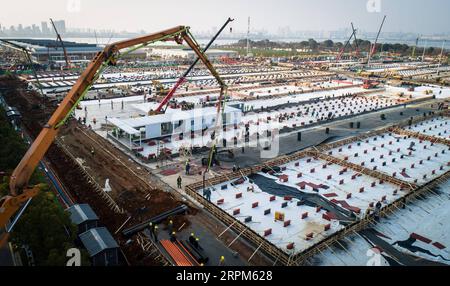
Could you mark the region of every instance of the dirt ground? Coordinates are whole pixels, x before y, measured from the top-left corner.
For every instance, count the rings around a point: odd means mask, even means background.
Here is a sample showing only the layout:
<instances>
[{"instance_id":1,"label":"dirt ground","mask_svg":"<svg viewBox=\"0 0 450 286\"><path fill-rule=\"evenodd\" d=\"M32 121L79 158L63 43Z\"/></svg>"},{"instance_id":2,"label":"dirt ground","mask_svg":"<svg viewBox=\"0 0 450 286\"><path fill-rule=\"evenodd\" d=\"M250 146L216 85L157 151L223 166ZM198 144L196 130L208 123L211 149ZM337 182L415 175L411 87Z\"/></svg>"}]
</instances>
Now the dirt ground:
<instances>
[{"instance_id":1,"label":"dirt ground","mask_svg":"<svg viewBox=\"0 0 450 286\"><path fill-rule=\"evenodd\" d=\"M180 204L180 203L172 194L162 191L157 182L150 182L150 175L148 171L142 168L138 169L138 166L119 150L118 150L103 138L99 136L95 133L78 125L75 121L72 121L60 131L59 137L71 154L81 162L86 171L93 176L97 183L103 188L107 179L109 179L109 183L112 190L111 195L118 205L123 208L133 216L132 221L141 221L147 219L160 213L174 208ZM91 154L91 150L94 150L94 154Z\"/></svg>"}]
</instances>

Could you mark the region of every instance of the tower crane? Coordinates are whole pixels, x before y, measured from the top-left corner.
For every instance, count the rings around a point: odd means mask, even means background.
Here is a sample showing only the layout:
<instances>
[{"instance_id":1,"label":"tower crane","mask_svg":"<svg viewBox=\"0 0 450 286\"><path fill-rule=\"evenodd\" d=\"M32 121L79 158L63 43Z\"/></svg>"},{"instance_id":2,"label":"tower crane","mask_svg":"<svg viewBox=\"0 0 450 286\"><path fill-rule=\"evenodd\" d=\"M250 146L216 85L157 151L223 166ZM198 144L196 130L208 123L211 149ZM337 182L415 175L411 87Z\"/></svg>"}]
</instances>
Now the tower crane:
<instances>
[{"instance_id":1,"label":"tower crane","mask_svg":"<svg viewBox=\"0 0 450 286\"><path fill-rule=\"evenodd\" d=\"M414 58L415 56L416 48L417 48L420 37L419 35L416 39L415 44L412 51L411 58Z\"/></svg>"},{"instance_id":2,"label":"tower crane","mask_svg":"<svg viewBox=\"0 0 450 286\"><path fill-rule=\"evenodd\" d=\"M345 43L345 44L340 51L338 57L335 59L338 61L340 60L345 50L349 44L351 39L352 39L356 31L356 30L353 29L352 33L348 39Z\"/></svg>"},{"instance_id":3,"label":"tower crane","mask_svg":"<svg viewBox=\"0 0 450 286\"><path fill-rule=\"evenodd\" d=\"M357 31L354 27L353 23L351 23L351 25L353 32L354 39L355 45L355 51L356 57L359 57L359 46L356 36L356 31Z\"/></svg>"},{"instance_id":4,"label":"tower crane","mask_svg":"<svg viewBox=\"0 0 450 286\"><path fill-rule=\"evenodd\" d=\"M70 68L71 66L70 60L68 56L66 48L60 34L59 33L53 20L50 18L51 23L55 32L57 36L57 39L60 43L63 50L65 60L67 68Z\"/></svg>"},{"instance_id":5,"label":"tower crane","mask_svg":"<svg viewBox=\"0 0 450 286\"><path fill-rule=\"evenodd\" d=\"M377 42L383 26L386 18L386 14L383 18L382 22L379 29L374 43L371 47L368 54L368 58L367 65L371 64L370 63L371 58L374 54L376 50L376 48Z\"/></svg>"}]
</instances>

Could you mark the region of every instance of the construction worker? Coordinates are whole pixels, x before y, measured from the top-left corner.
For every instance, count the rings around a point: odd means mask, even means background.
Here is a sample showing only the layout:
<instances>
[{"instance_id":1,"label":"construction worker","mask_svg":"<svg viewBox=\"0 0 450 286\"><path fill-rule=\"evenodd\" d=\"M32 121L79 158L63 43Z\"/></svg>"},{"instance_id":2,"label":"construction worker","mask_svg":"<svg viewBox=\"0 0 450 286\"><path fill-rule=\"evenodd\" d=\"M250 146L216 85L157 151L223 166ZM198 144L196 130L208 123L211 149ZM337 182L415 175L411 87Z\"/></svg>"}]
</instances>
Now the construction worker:
<instances>
[{"instance_id":1,"label":"construction worker","mask_svg":"<svg viewBox=\"0 0 450 286\"><path fill-rule=\"evenodd\" d=\"M169 220L168 226L168 230L169 234L172 233L173 229L173 221L171 220Z\"/></svg>"},{"instance_id":2,"label":"construction worker","mask_svg":"<svg viewBox=\"0 0 450 286\"><path fill-rule=\"evenodd\" d=\"M200 238L196 237L193 246L194 244L194 247L198 249L200 247L199 244L199 239Z\"/></svg>"},{"instance_id":3,"label":"construction worker","mask_svg":"<svg viewBox=\"0 0 450 286\"><path fill-rule=\"evenodd\" d=\"M219 266L224 266L225 264L225 257L223 256L221 256L219 262Z\"/></svg>"},{"instance_id":4,"label":"construction worker","mask_svg":"<svg viewBox=\"0 0 450 286\"><path fill-rule=\"evenodd\" d=\"M94 156L95 152L94 148L92 146L91 148L91 155Z\"/></svg>"},{"instance_id":5,"label":"construction worker","mask_svg":"<svg viewBox=\"0 0 450 286\"><path fill-rule=\"evenodd\" d=\"M211 195L211 190L208 188L207 188L203 190L203 196L204 196L206 200L210 201Z\"/></svg>"},{"instance_id":6,"label":"construction worker","mask_svg":"<svg viewBox=\"0 0 450 286\"><path fill-rule=\"evenodd\" d=\"M152 222L149 223L149 227L150 233L152 238L155 239L154 227Z\"/></svg>"},{"instance_id":7,"label":"construction worker","mask_svg":"<svg viewBox=\"0 0 450 286\"><path fill-rule=\"evenodd\" d=\"M154 238L156 243L158 240L158 227L155 223L153 230Z\"/></svg>"},{"instance_id":8,"label":"construction worker","mask_svg":"<svg viewBox=\"0 0 450 286\"><path fill-rule=\"evenodd\" d=\"M187 159L185 167L186 175L189 175L190 167L189 159L188 161Z\"/></svg>"},{"instance_id":9,"label":"construction worker","mask_svg":"<svg viewBox=\"0 0 450 286\"><path fill-rule=\"evenodd\" d=\"M177 179L177 186L180 190L182 187L182 177L179 175Z\"/></svg>"},{"instance_id":10,"label":"construction worker","mask_svg":"<svg viewBox=\"0 0 450 286\"><path fill-rule=\"evenodd\" d=\"M176 240L176 233L177 232L173 231L172 232L170 235L170 241L172 242L176 242L177 238Z\"/></svg>"},{"instance_id":11,"label":"construction worker","mask_svg":"<svg viewBox=\"0 0 450 286\"><path fill-rule=\"evenodd\" d=\"M194 233L191 233L188 239L189 243L193 245L195 244L195 238Z\"/></svg>"},{"instance_id":12,"label":"construction worker","mask_svg":"<svg viewBox=\"0 0 450 286\"><path fill-rule=\"evenodd\" d=\"M405 197L402 197L401 202L401 208L404 209L406 208L406 201Z\"/></svg>"},{"instance_id":13,"label":"construction worker","mask_svg":"<svg viewBox=\"0 0 450 286\"><path fill-rule=\"evenodd\" d=\"M368 217L371 213L372 209L370 206L366 209L365 216L366 217Z\"/></svg>"},{"instance_id":14,"label":"construction worker","mask_svg":"<svg viewBox=\"0 0 450 286\"><path fill-rule=\"evenodd\" d=\"M379 221L380 215L380 213L382 205L380 201L378 201L375 206L375 220Z\"/></svg>"}]
</instances>

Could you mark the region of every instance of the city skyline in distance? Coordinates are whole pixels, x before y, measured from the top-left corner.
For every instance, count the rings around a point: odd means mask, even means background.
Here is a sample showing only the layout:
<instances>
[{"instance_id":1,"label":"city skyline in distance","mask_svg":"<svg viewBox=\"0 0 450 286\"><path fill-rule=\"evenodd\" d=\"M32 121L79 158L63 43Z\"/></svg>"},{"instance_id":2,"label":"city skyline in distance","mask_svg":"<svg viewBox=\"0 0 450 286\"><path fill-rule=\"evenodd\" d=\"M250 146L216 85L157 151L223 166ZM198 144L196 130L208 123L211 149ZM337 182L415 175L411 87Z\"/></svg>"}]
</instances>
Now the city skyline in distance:
<instances>
[{"instance_id":1,"label":"city skyline in distance","mask_svg":"<svg viewBox=\"0 0 450 286\"><path fill-rule=\"evenodd\" d=\"M252 39L256 40L267 39L305 39L310 38L323 39L342 40L348 36L351 31L349 27L345 27L329 31L313 31L297 30L293 31L289 26L284 27L279 27L275 33L271 33L264 29L251 29L250 35ZM55 25L59 33L66 37L72 38L83 37L89 38L98 37L116 38L127 37L148 33L148 31L143 30L135 32L125 31L115 31L111 29L103 29L99 30L91 28L68 27L64 19L59 20L54 20ZM19 24L6 27L0 23L0 37L54 37L56 34L50 20L26 26ZM444 33L425 35L420 35L416 33L392 32L383 32L380 38L390 40L398 39L402 41L415 40L419 35L422 40L448 40L450 33ZM242 39L247 37L247 31L237 31L235 30L231 33L221 35L221 39ZM215 32L216 27L212 27L208 30L202 31L193 31L199 38L210 38ZM359 37L369 39L375 36L376 32L369 32L357 28Z\"/></svg>"},{"instance_id":2,"label":"city skyline in distance","mask_svg":"<svg viewBox=\"0 0 450 286\"><path fill-rule=\"evenodd\" d=\"M247 18L251 17L252 31L275 35L287 28L291 31L334 31L349 28L351 21L362 32L376 32L383 16L387 14L387 20L382 32L389 33L412 33L430 35L449 34L450 20L447 14L450 9L450 2L437 0L426 1L427 9L423 9L424 1L416 0L349 0L343 1L321 0L312 1L296 0L280 0L275 3L270 0L231 0L224 2L201 0L192 1L170 0L156 0L152 1L134 0L123 2L114 2L103 0L90 1L84 0L47 0L37 1L26 0L18 2L11 2L2 7L4 12L0 17L0 24L7 29L12 25L30 26L52 18L65 20L68 28L104 30L110 30L119 33L125 31L135 33L146 31L156 31L178 25L189 25L196 33L207 33L219 26L228 16L236 19L231 25L235 31L245 32L247 28ZM21 15L19 22L15 15ZM28 9L23 10L24 2Z\"/></svg>"}]
</instances>

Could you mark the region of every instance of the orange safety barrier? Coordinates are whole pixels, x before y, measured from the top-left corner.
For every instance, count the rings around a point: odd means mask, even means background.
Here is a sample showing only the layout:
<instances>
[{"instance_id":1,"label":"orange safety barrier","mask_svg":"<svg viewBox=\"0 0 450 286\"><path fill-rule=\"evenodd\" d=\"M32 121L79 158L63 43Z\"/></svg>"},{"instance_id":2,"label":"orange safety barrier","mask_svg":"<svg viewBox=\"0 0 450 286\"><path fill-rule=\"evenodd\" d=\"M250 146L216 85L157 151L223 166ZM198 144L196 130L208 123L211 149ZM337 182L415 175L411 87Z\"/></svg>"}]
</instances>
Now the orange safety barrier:
<instances>
[{"instance_id":1,"label":"orange safety barrier","mask_svg":"<svg viewBox=\"0 0 450 286\"><path fill-rule=\"evenodd\" d=\"M168 240L161 240L160 242L163 247L168 253L174 261L177 266L194 266L194 265L183 253L177 245Z\"/></svg>"},{"instance_id":2,"label":"orange safety barrier","mask_svg":"<svg viewBox=\"0 0 450 286\"><path fill-rule=\"evenodd\" d=\"M190 258L192 262L193 260L193 265L195 266L199 266L199 265L196 259L192 256L191 252L190 252L185 248L183 244L178 241L176 243L180 249L182 249Z\"/></svg>"}]
</instances>

